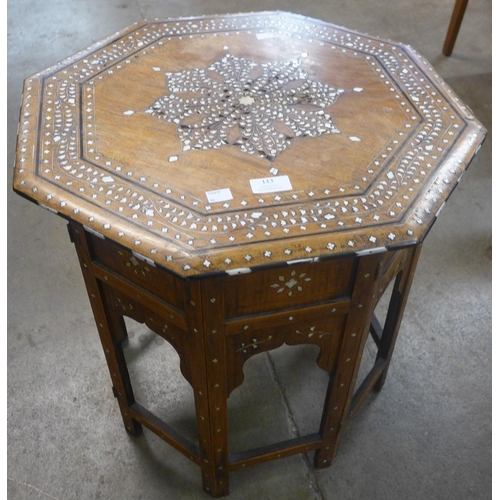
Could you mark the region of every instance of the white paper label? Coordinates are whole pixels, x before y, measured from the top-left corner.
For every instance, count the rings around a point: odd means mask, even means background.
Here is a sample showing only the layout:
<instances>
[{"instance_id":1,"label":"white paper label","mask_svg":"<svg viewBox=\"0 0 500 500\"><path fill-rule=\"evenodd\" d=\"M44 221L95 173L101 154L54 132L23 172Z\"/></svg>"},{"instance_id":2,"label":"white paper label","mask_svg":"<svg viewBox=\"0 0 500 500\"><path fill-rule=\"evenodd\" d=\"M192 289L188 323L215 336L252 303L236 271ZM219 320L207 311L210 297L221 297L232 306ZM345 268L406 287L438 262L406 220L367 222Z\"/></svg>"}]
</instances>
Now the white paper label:
<instances>
[{"instance_id":1,"label":"white paper label","mask_svg":"<svg viewBox=\"0 0 500 500\"><path fill-rule=\"evenodd\" d=\"M252 179L250 181L252 192L256 194L278 192L292 190L292 186L288 176L286 174L285 176L269 177L268 178Z\"/></svg>"},{"instance_id":2,"label":"white paper label","mask_svg":"<svg viewBox=\"0 0 500 500\"><path fill-rule=\"evenodd\" d=\"M232 194L229 188L224 188L222 189L214 190L206 192L207 200L208 198L209 203L214 203L232 200L233 198Z\"/></svg>"}]
</instances>

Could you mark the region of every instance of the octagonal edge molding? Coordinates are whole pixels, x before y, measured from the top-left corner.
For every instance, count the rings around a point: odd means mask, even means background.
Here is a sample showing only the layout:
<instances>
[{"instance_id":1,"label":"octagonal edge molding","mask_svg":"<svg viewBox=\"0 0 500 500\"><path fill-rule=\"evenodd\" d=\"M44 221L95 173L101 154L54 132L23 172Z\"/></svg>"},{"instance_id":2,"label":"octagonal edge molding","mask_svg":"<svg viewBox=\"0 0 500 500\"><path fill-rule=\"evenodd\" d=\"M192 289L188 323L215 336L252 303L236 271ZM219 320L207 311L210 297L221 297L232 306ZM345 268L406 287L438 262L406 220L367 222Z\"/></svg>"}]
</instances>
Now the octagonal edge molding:
<instances>
[{"instance_id":1,"label":"octagonal edge molding","mask_svg":"<svg viewBox=\"0 0 500 500\"><path fill-rule=\"evenodd\" d=\"M409 47L299 16L277 12L226 17L214 16L138 23L113 35L46 70L26 79L21 109L14 179L15 190L48 209L82 224L89 230L112 240L181 275L192 275L222 271L236 272L261 266L305 259L316 259L342 254L376 251L407 246L422 240L483 141L486 132L469 110L422 56ZM389 150L380 151L373 161L383 165L378 172L368 165L365 175L373 177L357 190L347 186L334 193L329 186L316 193L275 193L269 196L255 196L253 203L261 206L245 208L244 200L235 200L236 205L213 207L194 199L188 201L168 186L147 186L147 179L129 179L134 176L116 169L120 166L96 153L93 164L88 159L92 144L85 144L86 156L81 154L84 147L80 127L92 124L84 110L95 79L133 63L130 55L154 50L155 44L166 43L174 37L221 36L222 52L228 54L228 35L245 30L265 40L277 33L303 40L303 55L312 44L352 53L380 70L380 78L403 104L406 113L417 118L420 125L407 136L403 153L399 144L388 146L399 151L399 163L389 163Z\"/></svg>"}]
</instances>

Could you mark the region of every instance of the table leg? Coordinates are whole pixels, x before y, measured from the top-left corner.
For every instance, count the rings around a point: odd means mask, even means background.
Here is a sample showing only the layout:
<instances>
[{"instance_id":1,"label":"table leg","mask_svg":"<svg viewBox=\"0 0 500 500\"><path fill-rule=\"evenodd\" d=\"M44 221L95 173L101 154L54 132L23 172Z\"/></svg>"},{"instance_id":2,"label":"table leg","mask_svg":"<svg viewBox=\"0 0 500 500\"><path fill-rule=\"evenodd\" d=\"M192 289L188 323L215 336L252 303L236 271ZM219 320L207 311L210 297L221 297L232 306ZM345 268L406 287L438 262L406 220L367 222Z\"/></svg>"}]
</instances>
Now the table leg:
<instances>
[{"instance_id":1,"label":"table leg","mask_svg":"<svg viewBox=\"0 0 500 500\"><path fill-rule=\"evenodd\" d=\"M143 432L140 424L129 415L129 408L135 401L121 343L126 336L125 326L122 318L112 306L105 289L105 285L99 282L92 272L91 257L87 241L87 235L84 229L80 225L70 222L68 227L72 241L75 245L94 316L113 385L113 392L118 402L124 424L128 433L135 437L139 436Z\"/></svg>"},{"instance_id":2,"label":"table leg","mask_svg":"<svg viewBox=\"0 0 500 500\"><path fill-rule=\"evenodd\" d=\"M382 334L380 341L375 363L383 362L385 367L372 389L376 391L380 391L385 383L392 355L406 305L421 249L420 245L409 250L403 268L396 277Z\"/></svg>"},{"instance_id":3,"label":"table leg","mask_svg":"<svg viewBox=\"0 0 500 500\"><path fill-rule=\"evenodd\" d=\"M453 12L450 21L446 37L443 48L443 54L446 56L451 56L454 46L465 12L469 0L456 0Z\"/></svg>"},{"instance_id":4,"label":"table leg","mask_svg":"<svg viewBox=\"0 0 500 500\"><path fill-rule=\"evenodd\" d=\"M363 345L369 330L372 307L372 290L381 261L381 254L373 254L359 259L358 268L352 295L350 308L343 336L342 345L337 365L331 376L324 407L320 431L323 444L316 452L314 461L317 468L324 468L329 467L337 451L343 424L347 418L349 410L349 401L354 388L356 371L359 364Z\"/></svg>"},{"instance_id":5,"label":"table leg","mask_svg":"<svg viewBox=\"0 0 500 500\"><path fill-rule=\"evenodd\" d=\"M228 443L227 404L226 363L224 321L224 288L221 279L216 279L190 283L190 303L193 309L189 317L190 323L187 327L194 331L196 341L190 345L190 361L198 427L203 489L213 497L220 497L229 495Z\"/></svg>"}]
</instances>

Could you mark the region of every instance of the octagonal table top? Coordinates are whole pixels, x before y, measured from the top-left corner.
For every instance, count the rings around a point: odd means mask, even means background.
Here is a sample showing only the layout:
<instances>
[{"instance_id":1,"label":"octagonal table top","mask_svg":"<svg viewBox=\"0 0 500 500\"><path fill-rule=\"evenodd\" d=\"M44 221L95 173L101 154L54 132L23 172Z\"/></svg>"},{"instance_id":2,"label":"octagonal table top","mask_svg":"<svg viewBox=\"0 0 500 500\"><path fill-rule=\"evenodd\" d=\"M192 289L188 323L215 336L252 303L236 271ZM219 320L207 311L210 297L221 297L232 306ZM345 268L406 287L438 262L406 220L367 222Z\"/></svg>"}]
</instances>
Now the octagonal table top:
<instances>
[{"instance_id":1,"label":"octagonal table top","mask_svg":"<svg viewBox=\"0 0 500 500\"><path fill-rule=\"evenodd\" d=\"M282 11L139 22L25 80L21 110L13 189L49 210L83 224L88 231L119 243L150 262L187 276L218 272L241 273L256 267L347 254L361 254L408 246L421 242L483 141L486 131L467 107L421 55L408 46Z\"/></svg>"}]
</instances>

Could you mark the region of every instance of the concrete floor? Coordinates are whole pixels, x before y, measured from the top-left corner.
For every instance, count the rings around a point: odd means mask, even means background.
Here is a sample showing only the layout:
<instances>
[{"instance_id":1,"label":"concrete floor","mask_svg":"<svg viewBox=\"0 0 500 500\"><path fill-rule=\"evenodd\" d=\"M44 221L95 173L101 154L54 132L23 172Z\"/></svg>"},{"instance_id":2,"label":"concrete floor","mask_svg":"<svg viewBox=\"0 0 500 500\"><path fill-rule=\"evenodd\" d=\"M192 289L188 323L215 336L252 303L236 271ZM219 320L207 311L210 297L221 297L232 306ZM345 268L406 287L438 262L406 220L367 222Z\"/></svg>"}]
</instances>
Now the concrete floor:
<instances>
[{"instance_id":1,"label":"concrete floor","mask_svg":"<svg viewBox=\"0 0 500 500\"><path fill-rule=\"evenodd\" d=\"M117 0L10 0L8 7L8 494L9 500L68 499L209 499L202 489L199 469L148 431L135 441L124 432L74 251L63 220L13 194L11 186L19 105L23 79L139 19L278 9L296 12L412 45L423 54L476 114L491 133L429 235L422 254L388 379L382 393L370 398L346 431L334 464L327 470L315 471L310 455L296 456L231 474L231 496L234 500L255 499L330 500L491 499L491 234L492 97L491 0L475 0L469 4L452 57L446 58L440 53L455 0L336 0L331 1ZM234 450L305 434L316 430L327 380L314 362L316 351L295 346L252 358L245 367L245 384L230 397L231 445ZM128 350L138 400L188 435L193 435L191 390L179 373L175 351L140 325L132 324Z\"/></svg>"}]
</instances>

